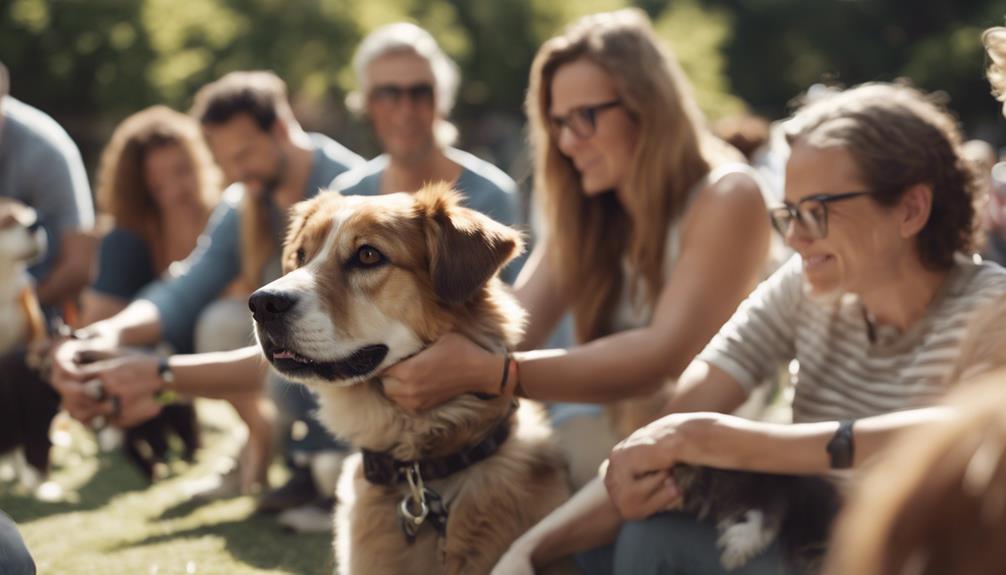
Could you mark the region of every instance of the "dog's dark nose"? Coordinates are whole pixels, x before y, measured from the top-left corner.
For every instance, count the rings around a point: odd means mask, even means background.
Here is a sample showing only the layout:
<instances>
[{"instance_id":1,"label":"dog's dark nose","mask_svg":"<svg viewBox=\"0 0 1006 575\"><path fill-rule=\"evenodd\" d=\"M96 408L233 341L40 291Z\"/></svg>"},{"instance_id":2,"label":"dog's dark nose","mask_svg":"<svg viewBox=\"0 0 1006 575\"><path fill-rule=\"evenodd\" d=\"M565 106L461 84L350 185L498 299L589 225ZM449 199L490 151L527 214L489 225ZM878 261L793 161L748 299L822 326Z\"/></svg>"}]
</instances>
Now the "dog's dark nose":
<instances>
[{"instance_id":1,"label":"dog's dark nose","mask_svg":"<svg viewBox=\"0 0 1006 575\"><path fill-rule=\"evenodd\" d=\"M297 301L295 297L288 293L260 289L253 293L249 300L249 307L255 320L260 323L278 320L288 311L294 306Z\"/></svg>"}]
</instances>

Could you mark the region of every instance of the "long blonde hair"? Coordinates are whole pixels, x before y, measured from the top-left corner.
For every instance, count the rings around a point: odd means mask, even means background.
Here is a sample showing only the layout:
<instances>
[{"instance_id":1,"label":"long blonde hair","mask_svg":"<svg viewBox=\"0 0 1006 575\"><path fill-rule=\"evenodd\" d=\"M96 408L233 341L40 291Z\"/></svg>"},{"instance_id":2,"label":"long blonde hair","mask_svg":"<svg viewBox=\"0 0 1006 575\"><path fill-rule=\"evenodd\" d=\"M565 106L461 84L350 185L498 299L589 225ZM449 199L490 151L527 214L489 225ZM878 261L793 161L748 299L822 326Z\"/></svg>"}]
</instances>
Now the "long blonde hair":
<instances>
[{"instance_id":1,"label":"long blonde hair","mask_svg":"<svg viewBox=\"0 0 1006 575\"><path fill-rule=\"evenodd\" d=\"M199 187L198 202L207 216L216 204L220 194L220 176L196 122L188 116L164 106L153 106L130 116L117 127L102 154L97 180L96 200L99 210L113 219L114 225L139 235L151 248L158 268L168 264L161 239L163 231L161 211L145 182L143 164L148 153L164 146L177 145L187 154L196 174Z\"/></svg>"},{"instance_id":2,"label":"long blonde hair","mask_svg":"<svg viewBox=\"0 0 1006 575\"><path fill-rule=\"evenodd\" d=\"M710 136L689 84L672 53L658 41L646 15L637 8L586 16L541 46L532 66L526 106L535 161L535 186L538 205L548 225L554 266L559 272L561 289L572 302L579 340L588 341L610 332L609 318L622 288L622 262L625 257L633 271L628 288L635 294L637 282L642 281L649 301L653 304L661 288L665 243L668 225L684 211L689 190L710 171L710 166L730 149ZM552 78L562 66L584 58L604 69L614 81L621 104L638 125L639 137L629 169L627 205L623 207L611 192L594 198L585 195L572 161L561 153L549 130Z\"/></svg>"}]
</instances>

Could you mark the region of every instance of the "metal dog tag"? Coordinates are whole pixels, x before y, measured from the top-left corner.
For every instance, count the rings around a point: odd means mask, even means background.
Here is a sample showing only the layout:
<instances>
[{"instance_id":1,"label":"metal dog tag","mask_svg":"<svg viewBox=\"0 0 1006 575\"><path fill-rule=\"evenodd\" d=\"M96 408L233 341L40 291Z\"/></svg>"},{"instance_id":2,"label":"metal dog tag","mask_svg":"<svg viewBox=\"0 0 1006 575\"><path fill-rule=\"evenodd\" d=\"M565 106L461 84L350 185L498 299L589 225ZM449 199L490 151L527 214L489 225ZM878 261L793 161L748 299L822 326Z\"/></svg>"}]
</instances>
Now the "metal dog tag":
<instances>
[{"instance_id":1,"label":"metal dog tag","mask_svg":"<svg viewBox=\"0 0 1006 575\"><path fill-rule=\"evenodd\" d=\"M415 501L412 495L408 494L403 499L399 507L398 511L401 527L408 543L414 542L417 533L429 513L429 508L423 497L418 502L418 512L414 513L409 504Z\"/></svg>"}]
</instances>

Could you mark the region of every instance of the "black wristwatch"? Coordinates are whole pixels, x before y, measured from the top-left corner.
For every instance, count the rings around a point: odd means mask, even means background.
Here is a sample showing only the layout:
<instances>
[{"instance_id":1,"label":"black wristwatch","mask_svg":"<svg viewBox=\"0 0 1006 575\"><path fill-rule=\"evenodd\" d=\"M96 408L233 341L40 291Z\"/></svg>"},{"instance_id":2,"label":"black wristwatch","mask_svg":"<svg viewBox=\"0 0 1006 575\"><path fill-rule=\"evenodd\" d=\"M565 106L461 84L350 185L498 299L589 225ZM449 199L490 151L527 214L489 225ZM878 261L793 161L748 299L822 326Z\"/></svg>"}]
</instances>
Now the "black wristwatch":
<instances>
[{"instance_id":1,"label":"black wristwatch","mask_svg":"<svg viewBox=\"0 0 1006 575\"><path fill-rule=\"evenodd\" d=\"M157 369L158 376L165 384L155 393L154 398L156 402L162 405L168 405L174 403L178 398L177 392L174 388L175 379L170 367L167 357L161 357L158 362Z\"/></svg>"},{"instance_id":2,"label":"black wristwatch","mask_svg":"<svg viewBox=\"0 0 1006 575\"><path fill-rule=\"evenodd\" d=\"M828 453L830 458L830 465L832 469L847 469L852 467L854 458L854 447L853 426L856 420L841 420L839 424L838 428L826 447Z\"/></svg>"}]
</instances>

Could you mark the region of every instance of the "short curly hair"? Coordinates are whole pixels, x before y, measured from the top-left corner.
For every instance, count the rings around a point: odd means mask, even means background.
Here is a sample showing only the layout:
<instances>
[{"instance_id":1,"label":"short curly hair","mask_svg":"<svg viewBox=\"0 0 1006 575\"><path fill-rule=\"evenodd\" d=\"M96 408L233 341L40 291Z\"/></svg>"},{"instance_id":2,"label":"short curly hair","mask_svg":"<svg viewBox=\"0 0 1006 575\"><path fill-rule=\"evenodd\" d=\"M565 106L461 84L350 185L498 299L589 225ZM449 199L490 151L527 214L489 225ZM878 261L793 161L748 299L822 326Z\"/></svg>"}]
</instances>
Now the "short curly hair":
<instances>
[{"instance_id":1,"label":"short curly hair","mask_svg":"<svg viewBox=\"0 0 1006 575\"><path fill-rule=\"evenodd\" d=\"M291 120L292 116L288 102L287 87L284 81L271 71L239 71L229 73L217 80L204 86L196 93L190 114L205 126L217 126L227 123L238 114L246 114L252 117L258 127L263 131L269 131L277 119Z\"/></svg>"},{"instance_id":2,"label":"short curly hair","mask_svg":"<svg viewBox=\"0 0 1006 575\"><path fill-rule=\"evenodd\" d=\"M1006 104L1006 27L993 27L983 33L982 39L989 56L990 62L987 74L995 95Z\"/></svg>"},{"instance_id":3,"label":"short curly hair","mask_svg":"<svg viewBox=\"0 0 1006 575\"><path fill-rule=\"evenodd\" d=\"M931 269L946 269L952 266L956 253L972 254L976 246L977 221L973 200L980 194L981 186L977 173L961 152L962 138L956 120L939 100L907 85L884 83L867 83L829 96L804 106L783 126L790 145L801 142L820 148L841 147L851 154L865 183L874 193L871 197L883 206L894 206L910 186L925 183L932 189L932 208L928 220L916 238L921 262Z\"/></svg>"}]
</instances>

